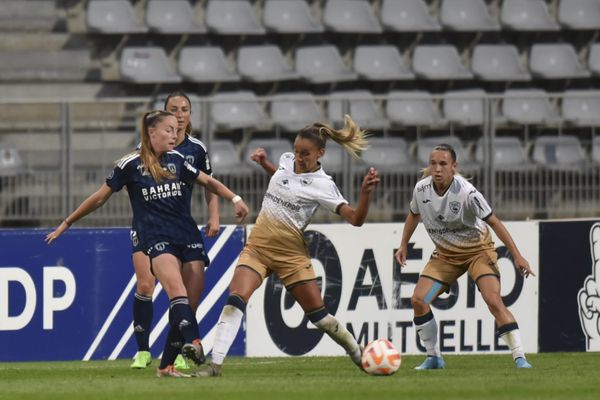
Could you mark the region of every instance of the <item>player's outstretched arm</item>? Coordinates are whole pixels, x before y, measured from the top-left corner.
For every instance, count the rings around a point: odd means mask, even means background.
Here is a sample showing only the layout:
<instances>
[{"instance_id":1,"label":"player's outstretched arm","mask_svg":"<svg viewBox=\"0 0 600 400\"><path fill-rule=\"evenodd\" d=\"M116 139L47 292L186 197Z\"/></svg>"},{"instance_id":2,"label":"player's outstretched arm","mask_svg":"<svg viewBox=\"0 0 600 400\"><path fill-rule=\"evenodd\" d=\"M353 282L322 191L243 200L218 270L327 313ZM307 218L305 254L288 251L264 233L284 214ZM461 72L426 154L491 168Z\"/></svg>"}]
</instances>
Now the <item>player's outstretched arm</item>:
<instances>
[{"instance_id":1,"label":"player's outstretched arm","mask_svg":"<svg viewBox=\"0 0 600 400\"><path fill-rule=\"evenodd\" d=\"M60 225L52 232L51 232L46 236L45 241L49 244L55 240L75 222L99 208L109 199L113 192L111 189L105 182L98 190L83 201L78 208L62 221Z\"/></svg>"},{"instance_id":2,"label":"player's outstretched arm","mask_svg":"<svg viewBox=\"0 0 600 400\"><path fill-rule=\"evenodd\" d=\"M395 257L400 266L405 266L406 264L408 245L409 241L413 234L419 222L419 216L409 211L409 213L405 221L403 230L402 237L399 249L395 252Z\"/></svg>"},{"instance_id":3,"label":"player's outstretched arm","mask_svg":"<svg viewBox=\"0 0 600 400\"><path fill-rule=\"evenodd\" d=\"M347 204L341 206L338 212L341 217L354 226L361 226L364 222L367 216L370 204L372 192L380 181L377 169L371 167L365 176L362 183L361 190L357 206L354 208Z\"/></svg>"},{"instance_id":4,"label":"player's outstretched arm","mask_svg":"<svg viewBox=\"0 0 600 400\"><path fill-rule=\"evenodd\" d=\"M219 233L220 227L219 215L218 204L218 196L209 189L210 188L205 187L205 200L207 205L209 217L205 229L205 233L207 237L215 237Z\"/></svg>"},{"instance_id":5,"label":"player's outstretched arm","mask_svg":"<svg viewBox=\"0 0 600 400\"><path fill-rule=\"evenodd\" d=\"M486 222L494 231L498 237L506 246L514 258L515 267L519 273L527 278L531 275L535 276L528 262L521 254L507 229L498 217L494 214L486 218Z\"/></svg>"},{"instance_id":6,"label":"player's outstretched arm","mask_svg":"<svg viewBox=\"0 0 600 400\"><path fill-rule=\"evenodd\" d=\"M270 177L277 171L277 166L268 160L266 151L262 148L258 148L251 154L250 159L260 165Z\"/></svg>"},{"instance_id":7,"label":"player's outstretched arm","mask_svg":"<svg viewBox=\"0 0 600 400\"><path fill-rule=\"evenodd\" d=\"M202 172L201 171L196 179L196 181L200 184L206 187L212 192L225 199L232 201L237 219L238 223L242 223L249 211L247 206L240 196L237 195L222 183L218 180Z\"/></svg>"}]
</instances>

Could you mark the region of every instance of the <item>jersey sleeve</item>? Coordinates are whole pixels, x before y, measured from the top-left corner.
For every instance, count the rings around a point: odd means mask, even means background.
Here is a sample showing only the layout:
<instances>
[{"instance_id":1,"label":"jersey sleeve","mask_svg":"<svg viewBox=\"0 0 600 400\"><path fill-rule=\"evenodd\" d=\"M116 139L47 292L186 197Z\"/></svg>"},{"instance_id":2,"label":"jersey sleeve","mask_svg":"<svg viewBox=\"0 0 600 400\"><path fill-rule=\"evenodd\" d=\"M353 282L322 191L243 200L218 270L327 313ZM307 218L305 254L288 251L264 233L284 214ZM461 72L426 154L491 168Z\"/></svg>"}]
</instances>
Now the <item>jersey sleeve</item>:
<instances>
[{"instance_id":1,"label":"jersey sleeve","mask_svg":"<svg viewBox=\"0 0 600 400\"><path fill-rule=\"evenodd\" d=\"M195 167L186 161L184 159L183 164L183 166L181 171L181 175L180 179L184 182L192 185L200 173L200 170Z\"/></svg>"},{"instance_id":2,"label":"jersey sleeve","mask_svg":"<svg viewBox=\"0 0 600 400\"><path fill-rule=\"evenodd\" d=\"M319 204L332 212L336 212L339 206L343 204L348 204L348 202L342 195L333 180L328 180L324 186L319 189L319 195L317 198Z\"/></svg>"},{"instance_id":3,"label":"jersey sleeve","mask_svg":"<svg viewBox=\"0 0 600 400\"><path fill-rule=\"evenodd\" d=\"M204 150L204 148L199 146L196 157L195 158L194 167L201 171L210 176L213 174L212 168L209 157L208 152Z\"/></svg>"},{"instance_id":4,"label":"jersey sleeve","mask_svg":"<svg viewBox=\"0 0 600 400\"><path fill-rule=\"evenodd\" d=\"M415 214L420 214L420 211L418 205L419 204L417 200L417 188L415 185L415 188L413 190L413 195L411 200L409 204L409 208L412 213Z\"/></svg>"},{"instance_id":5,"label":"jersey sleeve","mask_svg":"<svg viewBox=\"0 0 600 400\"><path fill-rule=\"evenodd\" d=\"M481 193L474 188L469 194L467 199L467 203L469 208L471 212L479 218L483 220L490 216L493 211L489 205L487 201Z\"/></svg>"},{"instance_id":6,"label":"jersey sleeve","mask_svg":"<svg viewBox=\"0 0 600 400\"><path fill-rule=\"evenodd\" d=\"M117 192L121 190L123 186L125 186L129 180L128 172L127 172L129 164L127 164L122 168L117 164L112 171L110 171L106 179L106 184L114 191L112 192Z\"/></svg>"}]
</instances>

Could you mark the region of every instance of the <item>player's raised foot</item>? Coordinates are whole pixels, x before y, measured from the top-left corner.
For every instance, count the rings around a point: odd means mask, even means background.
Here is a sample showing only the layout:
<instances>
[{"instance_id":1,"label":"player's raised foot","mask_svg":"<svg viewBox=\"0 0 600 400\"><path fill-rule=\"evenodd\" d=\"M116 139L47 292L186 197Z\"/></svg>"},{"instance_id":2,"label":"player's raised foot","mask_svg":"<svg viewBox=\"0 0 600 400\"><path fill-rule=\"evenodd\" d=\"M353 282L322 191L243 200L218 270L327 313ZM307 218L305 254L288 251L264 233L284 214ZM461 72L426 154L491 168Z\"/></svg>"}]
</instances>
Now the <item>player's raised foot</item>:
<instances>
[{"instance_id":1,"label":"player's raised foot","mask_svg":"<svg viewBox=\"0 0 600 400\"><path fill-rule=\"evenodd\" d=\"M176 358L174 364L173 364L176 369L179 370L189 370L190 368L185 359L180 353Z\"/></svg>"},{"instance_id":2,"label":"player's raised foot","mask_svg":"<svg viewBox=\"0 0 600 400\"><path fill-rule=\"evenodd\" d=\"M134 357L134 361L133 362L130 366L130 368L135 369L143 369L147 367L151 364L152 360L151 352L147 351L138 351Z\"/></svg>"},{"instance_id":3,"label":"player's raised foot","mask_svg":"<svg viewBox=\"0 0 600 400\"><path fill-rule=\"evenodd\" d=\"M193 376L198 377L218 377L222 375L221 368L222 370L222 366L211 362L207 364L202 366L199 369L193 373Z\"/></svg>"},{"instance_id":4,"label":"player's raised foot","mask_svg":"<svg viewBox=\"0 0 600 400\"><path fill-rule=\"evenodd\" d=\"M515 359L515 362L516 368L521 369L529 369L533 368L531 364L523 357L519 357Z\"/></svg>"},{"instance_id":5,"label":"player's raised foot","mask_svg":"<svg viewBox=\"0 0 600 400\"><path fill-rule=\"evenodd\" d=\"M199 339L195 339L192 343L187 343L182 346L181 353L186 361L188 366L192 368L198 367L204 363L206 359L203 349L202 345Z\"/></svg>"},{"instance_id":6,"label":"player's raised foot","mask_svg":"<svg viewBox=\"0 0 600 400\"><path fill-rule=\"evenodd\" d=\"M422 364L416 367L415 366L415 370L425 370L440 369L444 369L445 365L444 359L440 356L428 356Z\"/></svg>"},{"instance_id":7,"label":"player's raised foot","mask_svg":"<svg viewBox=\"0 0 600 400\"><path fill-rule=\"evenodd\" d=\"M157 368L156 371L156 376L159 378L167 377L180 378L189 378L193 377L189 374L187 374L177 370L173 365L169 365L163 369Z\"/></svg>"}]
</instances>

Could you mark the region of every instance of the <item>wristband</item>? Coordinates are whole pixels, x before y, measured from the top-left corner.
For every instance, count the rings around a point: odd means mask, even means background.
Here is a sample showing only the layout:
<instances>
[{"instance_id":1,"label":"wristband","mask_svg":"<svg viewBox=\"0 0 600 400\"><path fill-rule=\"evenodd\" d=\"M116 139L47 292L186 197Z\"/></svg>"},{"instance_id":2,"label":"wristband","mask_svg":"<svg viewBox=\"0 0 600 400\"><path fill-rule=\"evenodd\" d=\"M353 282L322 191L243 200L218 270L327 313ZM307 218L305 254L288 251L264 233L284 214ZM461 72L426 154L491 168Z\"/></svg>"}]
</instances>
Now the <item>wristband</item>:
<instances>
[{"instance_id":1,"label":"wristband","mask_svg":"<svg viewBox=\"0 0 600 400\"><path fill-rule=\"evenodd\" d=\"M233 204L237 204L236 203L242 200L241 196L237 195L235 195L231 200Z\"/></svg>"}]
</instances>

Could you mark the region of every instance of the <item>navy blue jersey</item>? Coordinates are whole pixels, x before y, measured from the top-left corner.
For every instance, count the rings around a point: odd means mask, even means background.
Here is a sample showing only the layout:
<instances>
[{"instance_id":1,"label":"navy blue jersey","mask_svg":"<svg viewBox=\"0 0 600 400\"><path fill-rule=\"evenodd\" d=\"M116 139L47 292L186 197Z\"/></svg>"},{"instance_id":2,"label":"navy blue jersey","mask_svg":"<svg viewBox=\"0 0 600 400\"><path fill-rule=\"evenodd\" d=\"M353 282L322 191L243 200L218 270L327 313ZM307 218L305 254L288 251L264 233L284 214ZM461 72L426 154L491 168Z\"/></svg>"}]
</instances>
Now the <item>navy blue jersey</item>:
<instances>
[{"instance_id":1,"label":"navy blue jersey","mask_svg":"<svg viewBox=\"0 0 600 400\"><path fill-rule=\"evenodd\" d=\"M186 161L197 169L208 175L212 175L212 171L207 151L205 146L201 141L186 134L184 140L174 149L185 157ZM184 183L184 190L188 206L191 214L191 201L193 185L188 185Z\"/></svg>"},{"instance_id":2,"label":"navy blue jersey","mask_svg":"<svg viewBox=\"0 0 600 400\"><path fill-rule=\"evenodd\" d=\"M107 185L115 192L121 190L123 186L127 187L138 237L141 248L145 250L157 242L164 241L175 244L184 244L197 242L200 235L198 228L190 213L190 205L183 188L184 183L190 187L194 182L200 171L186 161L183 155L176 151L170 151L161 156L160 161L164 168L173 174L175 178L156 182L149 172L144 172L139 154L132 154L121 159L106 179Z\"/></svg>"}]
</instances>

